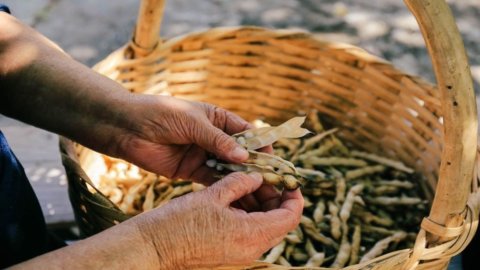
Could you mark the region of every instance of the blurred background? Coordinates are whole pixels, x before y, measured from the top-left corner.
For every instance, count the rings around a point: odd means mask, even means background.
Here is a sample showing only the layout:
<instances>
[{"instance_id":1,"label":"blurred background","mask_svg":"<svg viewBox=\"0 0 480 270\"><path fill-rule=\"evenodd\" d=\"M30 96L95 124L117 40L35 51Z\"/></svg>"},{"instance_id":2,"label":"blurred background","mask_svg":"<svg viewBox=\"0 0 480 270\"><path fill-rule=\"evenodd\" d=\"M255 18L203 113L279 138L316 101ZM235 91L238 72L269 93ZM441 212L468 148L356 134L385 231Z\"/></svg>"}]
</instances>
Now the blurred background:
<instances>
[{"instance_id":1,"label":"blurred background","mask_svg":"<svg viewBox=\"0 0 480 270\"><path fill-rule=\"evenodd\" d=\"M435 82L431 64L422 37L415 20L401 0L348 0L344 1L324 0L168 0L160 35L164 38L169 38L195 31L219 26L252 25L276 28L297 28L304 29L324 38L356 45L374 54L390 61L398 68L414 75L418 75L431 82ZM33 27L57 43L74 58L87 65L91 66L128 41L131 37L140 1L136 0L118 0L112 1L90 0L3 0L2 3L9 5L14 16ZM5 134L16 154L23 164L38 196L47 221L52 228L72 234L73 215L67 195L67 182L59 157L57 136L0 115L0 128ZM477 97L480 89L480 0L450 0L449 2L464 40L471 66Z\"/></svg>"}]
</instances>

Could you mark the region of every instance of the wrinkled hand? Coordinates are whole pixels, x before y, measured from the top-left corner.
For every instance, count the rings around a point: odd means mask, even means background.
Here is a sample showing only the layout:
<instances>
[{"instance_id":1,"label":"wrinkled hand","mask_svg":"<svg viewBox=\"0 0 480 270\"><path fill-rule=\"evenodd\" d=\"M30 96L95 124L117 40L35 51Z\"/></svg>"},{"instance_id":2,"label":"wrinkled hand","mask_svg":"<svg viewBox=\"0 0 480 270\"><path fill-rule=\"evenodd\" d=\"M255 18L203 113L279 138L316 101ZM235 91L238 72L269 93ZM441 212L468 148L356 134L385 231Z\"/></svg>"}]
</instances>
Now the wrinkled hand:
<instances>
[{"instance_id":1,"label":"wrinkled hand","mask_svg":"<svg viewBox=\"0 0 480 270\"><path fill-rule=\"evenodd\" d=\"M247 264L258 258L269 249L280 242L286 234L298 225L303 207L303 199L299 190L293 191L284 191L282 195L278 194L275 200L273 198L258 196L261 203L266 203L265 208L271 208L267 212L248 212L230 206L232 202L253 192L261 186L262 180L259 174L232 173L206 189L195 193L191 193L173 200L161 208L144 213L134 218L144 239L152 244L147 246L155 247L161 265L161 269L169 268L174 269L190 269L200 267L207 268L225 264L232 265ZM279 205L273 205L272 201L277 201Z\"/></svg>"},{"instance_id":2,"label":"wrinkled hand","mask_svg":"<svg viewBox=\"0 0 480 270\"><path fill-rule=\"evenodd\" d=\"M249 154L228 135L240 132L251 127L250 124L235 114L209 104L204 103L187 101L170 97L139 95L135 95L127 114L129 125L127 131L118 137L116 155L137 165L153 172L172 178L192 179L205 184L213 182L213 170L204 165L207 159L207 152L211 152L220 158L229 162L238 163L245 161Z\"/></svg>"}]
</instances>

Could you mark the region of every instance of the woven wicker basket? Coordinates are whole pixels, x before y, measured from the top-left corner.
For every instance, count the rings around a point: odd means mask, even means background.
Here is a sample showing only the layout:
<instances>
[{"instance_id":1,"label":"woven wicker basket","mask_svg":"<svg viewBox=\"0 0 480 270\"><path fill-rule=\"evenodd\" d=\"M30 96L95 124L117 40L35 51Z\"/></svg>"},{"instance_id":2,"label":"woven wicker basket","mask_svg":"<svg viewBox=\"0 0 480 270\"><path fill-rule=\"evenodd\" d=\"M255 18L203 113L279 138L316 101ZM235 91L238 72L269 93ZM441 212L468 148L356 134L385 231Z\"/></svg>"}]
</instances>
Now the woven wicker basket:
<instances>
[{"instance_id":1,"label":"woven wicker basket","mask_svg":"<svg viewBox=\"0 0 480 270\"><path fill-rule=\"evenodd\" d=\"M121 83L135 93L167 94L186 99L212 103L235 112L249 120L262 116L273 124L314 108L322 113L329 124L340 127L339 137L363 149L399 159L423 174L426 180L420 183L432 191L428 196L432 206L429 216L424 218L414 248L393 252L360 265L349 266L345 269L444 269L452 256L461 252L470 241L477 227L478 213L478 199L476 174L477 120L475 100L469 68L461 39L448 6L441 0L406 0L407 5L418 20L433 62L438 83L437 87L397 70L388 63L352 46L323 41L303 32L246 27L217 28L162 41L158 36L165 0L142 0L135 34L131 42L117 50L93 68L99 72ZM91 192L89 174L94 169L101 155L63 138L61 142L63 161L68 175L70 197L79 226L85 235L94 234L128 218L100 192ZM287 269L286 267L261 263L242 267L242 269ZM239 267L222 267L222 269L239 269Z\"/></svg>"}]
</instances>

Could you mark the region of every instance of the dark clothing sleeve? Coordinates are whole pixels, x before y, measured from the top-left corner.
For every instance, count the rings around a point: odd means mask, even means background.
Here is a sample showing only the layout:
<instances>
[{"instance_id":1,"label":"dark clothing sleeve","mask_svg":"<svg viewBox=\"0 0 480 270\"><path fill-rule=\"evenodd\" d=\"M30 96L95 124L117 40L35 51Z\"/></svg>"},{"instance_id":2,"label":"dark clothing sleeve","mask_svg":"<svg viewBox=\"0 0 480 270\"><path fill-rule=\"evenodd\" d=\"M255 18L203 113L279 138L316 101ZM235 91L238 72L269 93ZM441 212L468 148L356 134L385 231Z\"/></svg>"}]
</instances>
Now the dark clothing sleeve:
<instances>
[{"instance_id":1,"label":"dark clothing sleeve","mask_svg":"<svg viewBox=\"0 0 480 270\"><path fill-rule=\"evenodd\" d=\"M0 269L29 259L47 252L58 247L53 245L47 232L45 221L38 201L30 184L26 176L24 169L9 147L3 134L0 130Z\"/></svg>"}]
</instances>

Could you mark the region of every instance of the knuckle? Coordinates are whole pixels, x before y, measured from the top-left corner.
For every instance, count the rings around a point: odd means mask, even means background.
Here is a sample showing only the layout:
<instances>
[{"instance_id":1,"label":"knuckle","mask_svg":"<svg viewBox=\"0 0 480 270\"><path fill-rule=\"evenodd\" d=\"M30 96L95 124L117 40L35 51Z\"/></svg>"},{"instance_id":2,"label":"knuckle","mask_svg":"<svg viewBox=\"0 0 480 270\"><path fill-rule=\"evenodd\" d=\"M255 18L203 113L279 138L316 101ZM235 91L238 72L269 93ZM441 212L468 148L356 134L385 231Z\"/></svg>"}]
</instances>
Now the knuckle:
<instances>
[{"instance_id":1,"label":"knuckle","mask_svg":"<svg viewBox=\"0 0 480 270\"><path fill-rule=\"evenodd\" d=\"M232 138L221 132L217 132L214 136L213 138L213 142L215 146L221 149L230 148L231 148L234 146L234 142Z\"/></svg>"},{"instance_id":2,"label":"knuckle","mask_svg":"<svg viewBox=\"0 0 480 270\"><path fill-rule=\"evenodd\" d=\"M210 187L205 190L205 196L207 199L211 199L215 202L223 201L225 194L225 190L220 186L216 184Z\"/></svg>"},{"instance_id":3,"label":"knuckle","mask_svg":"<svg viewBox=\"0 0 480 270\"><path fill-rule=\"evenodd\" d=\"M223 130L225 130L228 116L227 118L228 113L227 111L221 108L214 106L213 107L213 113L214 115L213 124L219 128Z\"/></svg>"},{"instance_id":4,"label":"knuckle","mask_svg":"<svg viewBox=\"0 0 480 270\"><path fill-rule=\"evenodd\" d=\"M241 172L234 172L225 177L227 178L225 179L229 179L228 181L236 182L240 182L245 183L247 180L248 182L248 177L245 173ZM230 180L231 178L233 180Z\"/></svg>"},{"instance_id":5,"label":"knuckle","mask_svg":"<svg viewBox=\"0 0 480 270\"><path fill-rule=\"evenodd\" d=\"M227 176L223 181L226 181L226 187L227 188L223 189L224 194L224 198L234 198L239 197L239 194L243 192L243 187L245 187L247 183L245 182L249 179L245 178L247 177L244 173L236 172Z\"/></svg>"}]
</instances>

